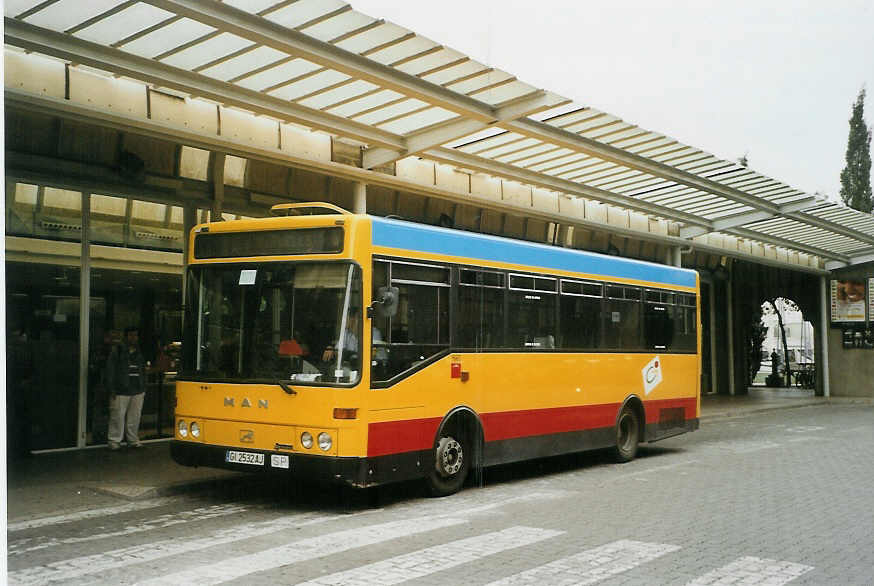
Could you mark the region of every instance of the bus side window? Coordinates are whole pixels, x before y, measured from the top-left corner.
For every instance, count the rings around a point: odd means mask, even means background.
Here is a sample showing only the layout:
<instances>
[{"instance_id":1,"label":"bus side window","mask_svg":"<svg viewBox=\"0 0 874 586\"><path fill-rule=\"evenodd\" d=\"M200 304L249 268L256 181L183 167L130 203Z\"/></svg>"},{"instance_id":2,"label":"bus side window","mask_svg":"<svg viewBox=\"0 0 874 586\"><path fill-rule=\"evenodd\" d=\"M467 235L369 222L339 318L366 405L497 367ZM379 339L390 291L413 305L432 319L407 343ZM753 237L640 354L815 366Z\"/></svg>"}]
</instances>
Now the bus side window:
<instances>
[{"instance_id":1,"label":"bus side window","mask_svg":"<svg viewBox=\"0 0 874 586\"><path fill-rule=\"evenodd\" d=\"M560 313L560 327L561 333L559 347L572 350L594 350L600 346L601 330L601 306L603 294L603 284L568 280L562 279L561 284Z\"/></svg>"},{"instance_id":2,"label":"bus side window","mask_svg":"<svg viewBox=\"0 0 874 586\"><path fill-rule=\"evenodd\" d=\"M608 285L605 303L605 330L604 345L606 349L623 350L638 350L643 349L643 342L641 333L641 288L615 285Z\"/></svg>"},{"instance_id":3,"label":"bus side window","mask_svg":"<svg viewBox=\"0 0 874 586\"><path fill-rule=\"evenodd\" d=\"M456 319L457 329L454 345L459 348L479 350L486 348L499 348L503 346L504 334L504 304L505 274L497 272L467 269L461 269L459 275L458 314Z\"/></svg>"},{"instance_id":4,"label":"bus side window","mask_svg":"<svg viewBox=\"0 0 874 586\"><path fill-rule=\"evenodd\" d=\"M697 348L697 321L696 296L693 294L678 294L676 311L674 317L674 346L676 351L683 352L695 352Z\"/></svg>"},{"instance_id":5,"label":"bus side window","mask_svg":"<svg viewBox=\"0 0 874 586\"><path fill-rule=\"evenodd\" d=\"M374 381L385 381L421 363L449 347L449 269L445 267L398 261L390 263L389 278L391 285L398 288L398 312L388 320L389 326L383 332L386 354L385 366L374 370Z\"/></svg>"},{"instance_id":6,"label":"bus side window","mask_svg":"<svg viewBox=\"0 0 874 586\"><path fill-rule=\"evenodd\" d=\"M554 348L556 335L557 279L551 277L511 274L509 282L509 337L507 346L531 350L544 350Z\"/></svg>"}]
</instances>

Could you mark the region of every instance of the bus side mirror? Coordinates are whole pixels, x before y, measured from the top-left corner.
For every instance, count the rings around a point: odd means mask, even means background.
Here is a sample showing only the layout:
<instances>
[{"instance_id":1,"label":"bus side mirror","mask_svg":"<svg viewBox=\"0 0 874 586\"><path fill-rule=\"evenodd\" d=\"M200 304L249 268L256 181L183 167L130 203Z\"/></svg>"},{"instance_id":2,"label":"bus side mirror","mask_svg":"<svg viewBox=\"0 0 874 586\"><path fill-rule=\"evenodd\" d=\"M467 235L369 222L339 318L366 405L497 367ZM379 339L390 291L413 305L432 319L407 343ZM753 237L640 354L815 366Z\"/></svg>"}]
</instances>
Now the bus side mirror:
<instances>
[{"instance_id":1,"label":"bus side mirror","mask_svg":"<svg viewBox=\"0 0 874 586\"><path fill-rule=\"evenodd\" d=\"M383 286L378 289L376 298L368 309L368 317L373 317L375 313L379 317L393 317L397 313L399 290L397 287L387 287Z\"/></svg>"}]
</instances>

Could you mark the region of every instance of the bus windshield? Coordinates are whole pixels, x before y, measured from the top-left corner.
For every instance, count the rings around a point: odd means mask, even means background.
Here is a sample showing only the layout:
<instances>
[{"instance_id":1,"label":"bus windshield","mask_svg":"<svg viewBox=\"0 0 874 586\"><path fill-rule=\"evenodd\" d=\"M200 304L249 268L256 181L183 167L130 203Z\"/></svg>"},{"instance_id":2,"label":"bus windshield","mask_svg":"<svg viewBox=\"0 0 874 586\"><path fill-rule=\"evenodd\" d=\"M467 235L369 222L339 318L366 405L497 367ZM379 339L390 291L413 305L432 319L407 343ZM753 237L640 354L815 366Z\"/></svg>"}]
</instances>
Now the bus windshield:
<instances>
[{"instance_id":1,"label":"bus windshield","mask_svg":"<svg viewBox=\"0 0 874 586\"><path fill-rule=\"evenodd\" d=\"M360 376L361 288L361 270L351 263L266 262L262 263L217 264L192 266L188 272L185 334L183 338L183 371L179 378L240 382L283 382L325 384L348 384L357 382Z\"/></svg>"}]
</instances>

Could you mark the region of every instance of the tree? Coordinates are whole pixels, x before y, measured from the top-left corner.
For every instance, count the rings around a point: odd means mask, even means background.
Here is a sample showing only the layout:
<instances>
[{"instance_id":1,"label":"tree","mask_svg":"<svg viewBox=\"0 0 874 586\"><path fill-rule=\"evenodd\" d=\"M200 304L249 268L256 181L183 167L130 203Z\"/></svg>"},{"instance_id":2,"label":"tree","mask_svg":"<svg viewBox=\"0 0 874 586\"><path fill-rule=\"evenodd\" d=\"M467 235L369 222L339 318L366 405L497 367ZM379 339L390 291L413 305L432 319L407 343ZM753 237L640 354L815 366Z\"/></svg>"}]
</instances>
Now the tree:
<instances>
[{"instance_id":1,"label":"tree","mask_svg":"<svg viewBox=\"0 0 874 586\"><path fill-rule=\"evenodd\" d=\"M762 314L776 314L783 350L783 363L785 382L786 387L791 387L791 368L786 333L783 318L783 311L799 311L799 308L794 301L780 297L770 300L766 300L763 306ZM770 310L767 309L767 305L770 305Z\"/></svg>"},{"instance_id":2,"label":"tree","mask_svg":"<svg viewBox=\"0 0 874 586\"><path fill-rule=\"evenodd\" d=\"M747 385L751 386L756 376L760 369L763 355L762 349L762 345L766 337L767 329L762 323L762 308L760 307L753 310L752 320L745 334L746 349L748 362Z\"/></svg>"},{"instance_id":3,"label":"tree","mask_svg":"<svg viewBox=\"0 0 874 586\"><path fill-rule=\"evenodd\" d=\"M841 183L840 196L849 207L865 212L872 212L872 190L870 178L871 166L870 145L872 137L872 130L868 128L864 119L864 109L865 89L862 88L852 109L852 114L849 122L850 128L846 156L846 165L840 175Z\"/></svg>"}]
</instances>

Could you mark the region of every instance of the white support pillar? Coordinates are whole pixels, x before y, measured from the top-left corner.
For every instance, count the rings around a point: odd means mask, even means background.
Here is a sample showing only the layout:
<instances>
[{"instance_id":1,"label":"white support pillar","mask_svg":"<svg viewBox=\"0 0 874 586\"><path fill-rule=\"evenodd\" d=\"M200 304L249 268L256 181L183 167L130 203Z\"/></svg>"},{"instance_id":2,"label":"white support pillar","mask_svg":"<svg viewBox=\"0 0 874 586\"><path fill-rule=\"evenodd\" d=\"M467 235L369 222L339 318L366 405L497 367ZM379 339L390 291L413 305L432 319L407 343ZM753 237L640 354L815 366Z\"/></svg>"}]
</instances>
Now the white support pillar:
<instances>
[{"instance_id":1,"label":"white support pillar","mask_svg":"<svg viewBox=\"0 0 874 586\"><path fill-rule=\"evenodd\" d=\"M356 214L367 214L366 193L366 184L363 182L355 182L353 189L353 212Z\"/></svg>"},{"instance_id":2,"label":"white support pillar","mask_svg":"<svg viewBox=\"0 0 874 586\"><path fill-rule=\"evenodd\" d=\"M90 229L90 193L82 191L81 196L81 216L80 289L80 314L79 367L77 436L76 447L85 448L87 441L88 384L90 317Z\"/></svg>"},{"instance_id":3,"label":"white support pillar","mask_svg":"<svg viewBox=\"0 0 874 586\"><path fill-rule=\"evenodd\" d=\"M729 391L731 395L736 395L735 380L735 363L733 319L733 277L729 271L729 277L726 282L727 286L726 296L727 310L727 335L729 371Z\"/></svg>"},{"instance_id":4,"label":"white support pillar","mask_svg":"<svg viewBox=\"0 0 874 586\"><path fill-rule=\"evenodd\" d=\"M829 309L828 282L826 276L822 275L820 279L819 295L820 299L820 317L819 321L821 345L820 357L822 365L817 365L822 374L823 386L823 397L830 397L829 368L828 338L830 313L829 315Z\"/></svg>"},{"instance_id":5,"label":"white support pillar","mask_svg":"<svg viewBox=\"0 0 874 586\"><path fill-rule=\"evenodd\" d=\"M669 246L666 251L665 262L668 265L676 267L682 267L682 255L681 248L677 246Z\"/></svg>"}]
</instances>

